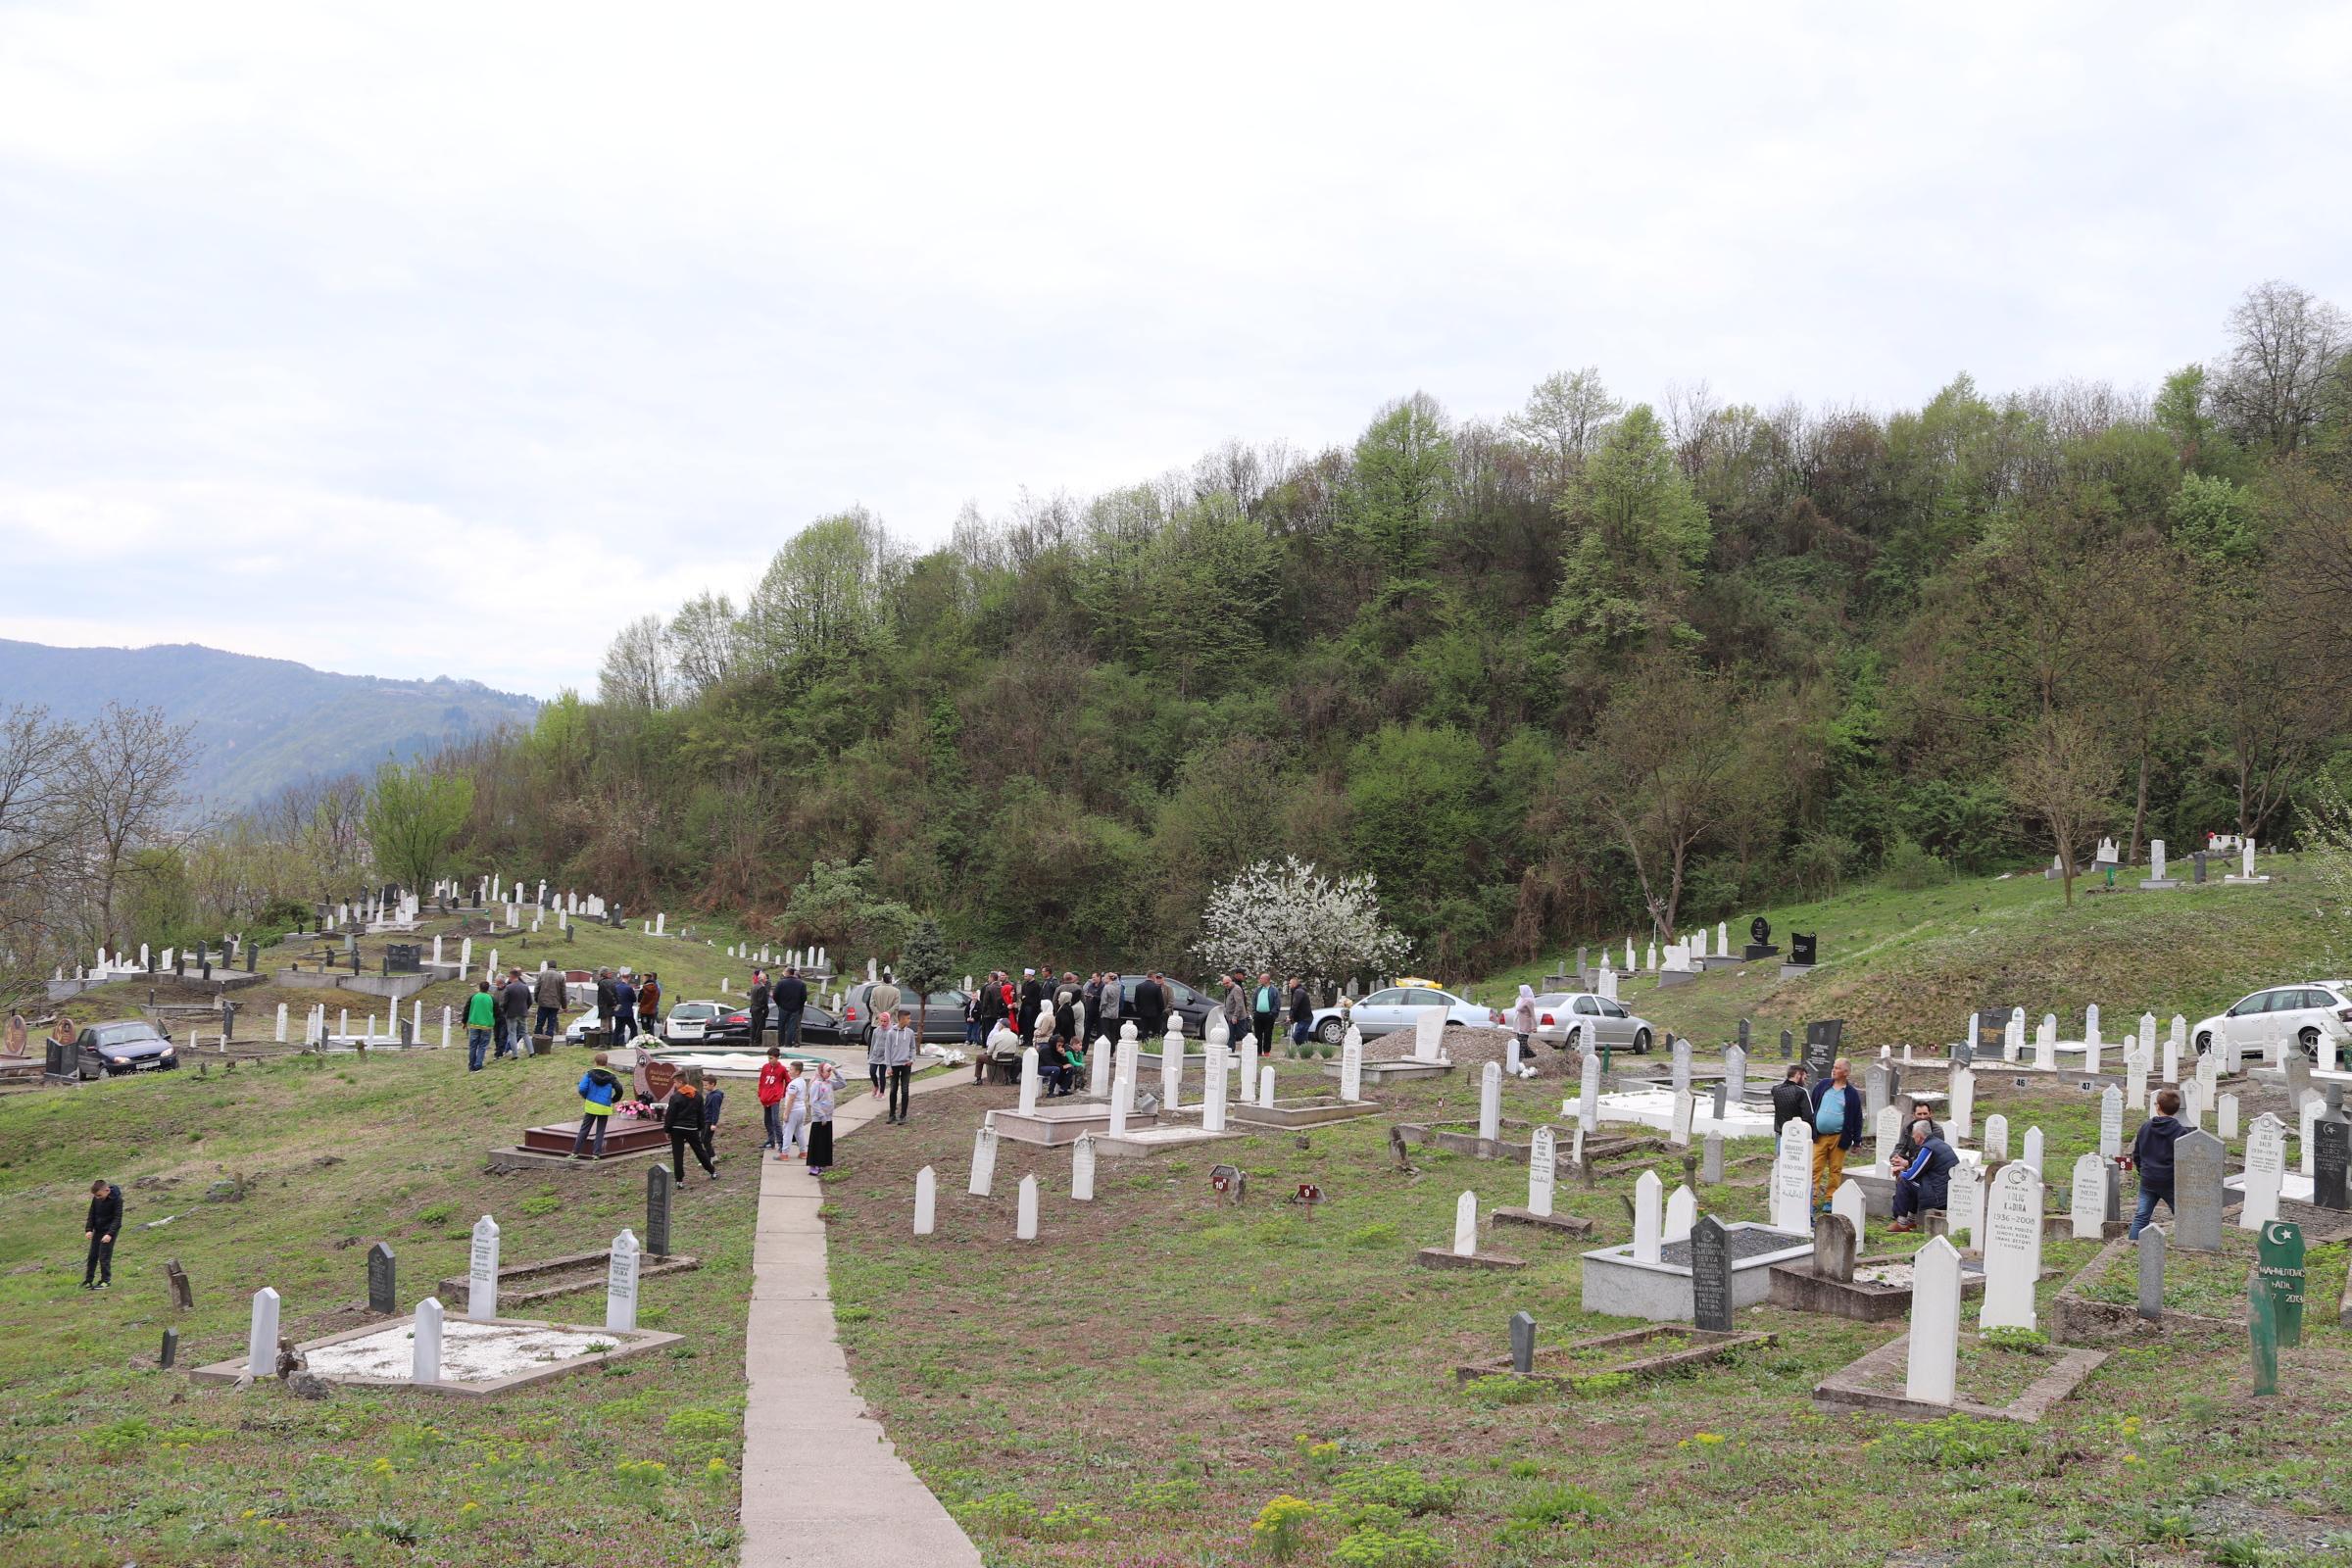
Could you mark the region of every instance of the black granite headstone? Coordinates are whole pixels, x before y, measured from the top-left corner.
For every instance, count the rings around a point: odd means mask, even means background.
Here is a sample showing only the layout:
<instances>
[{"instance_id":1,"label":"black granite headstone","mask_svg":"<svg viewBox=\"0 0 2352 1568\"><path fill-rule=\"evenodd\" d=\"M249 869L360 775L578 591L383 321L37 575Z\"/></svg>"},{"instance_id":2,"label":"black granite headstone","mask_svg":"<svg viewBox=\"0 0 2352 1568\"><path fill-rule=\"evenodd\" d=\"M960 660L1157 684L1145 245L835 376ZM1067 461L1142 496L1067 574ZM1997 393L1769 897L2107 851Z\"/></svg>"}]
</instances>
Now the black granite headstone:
<instances>
[{"instance_id":1,"label":"black granite headstone","mask_svg":"<svg viewBox=\"0 0 2352 1568\"><path fill-rule=\"evenodd\" d=\"M1792 933L1789 938L1789 953L1788 961L1791 964L1809 966L1817 962L1817 934Z\"/></svg>"},{"instance_id":2,"label":"black granite headstone","mask_svg":"<svg viewBox=\"0 0 2352 1568\"><path fill-rule=\"evenodd\" d=\"M390 1316L398 1311L395 1254L386 1243L379 1242L371 1247L368 1254L368 1286L369 1311Z\"/></svg>"},{"instance_id":3,"label":"black granite headstone","mask_svg":"<svg viewBox=\"0 0 2352 1568\"><path fill-rule=\"evenodd\" d=\"M2193 883L2202 884L2207 880L2207 853L2200 850L2192 853L2193 870Z\"/></svg>"},{"instance_id":4,"label":"black granite headstone","mask_svg":"<svg viewBox=\"0 0 2352 1568\"><path fill-rule=\"evenodd\" d=\"M649 1169L647 1189L647 1210L645 1251L656 1256L667 1256L670 1251L672 1197L674 1190L674 1177L667 1166L657 1163Z\"/></svg>"},{"instance_id":5,"label":"black granite headstone","mask_svg":"<svg viewBox=\"0 0 2352 1568\"><path fill-rule=\"evenodd\" d=\"M1750 1050L1751 1040L1751 1027L1750 1020L1743 1016L1738 1020L1737 1042L1743 1052Z\"/></svg>"},{"instance_id":6,"label":"black granite headstone","mask_svg":"<svg viewBox=\"0 0 2352 1568\"><path fill-rule=\"evenodd\" d=\"M1780 1052L1781 1059L1785 1062L1792 1059L1793 1045L1791 1032L1784 1028L1780 1036Z\"/></svg>"},{"instance_id":7,"label":"black granite headstone","mask_svg":"<svg viewBox=\"0 0 2352 1568\"><path fill-rule=\"evenodd\" d=\"M2347 1120L2340 1111L2331 1111L2320 1115L2314 1124L2314 1201L2320 1207L2340 1211L2352 1208L2352 1120Z\"/></svg>"},{"instance_id":8,"label":"black granite headstone","mask_svg":"<svg viewBox=\"0 0 2352 1568\"><path fill-rule=\"evenodd\" d=\"M1692 1291L1693 1326L1701 1332L1731 1332L1733 1322L1732 1255L1725 1227L1711 1213L1695 1221L1690 1239Z\"/></svg>"},{"instance_id":9,"label":"black granite headstone","mask_svg":"<svg viewBox=\"0 0 2352 1568\"><path fill-rule=\"evenodd\" d=\"M178 1330L172 1328L168 1328L164 1331L159 1355L160 1368L169 1369L175 1365L178 1338Z\"/></svg>"},{"instance_id":10,"label":"black granite headstone","mask_svg":"<svg viewBox=\"0 0 2352 1568\"><path fill-rule=\"evenodd\" d=\"M1514 1312L1509 1321L1509 1329L1512 1364L1515 1371L1523 1375L1531 1372L1535 1346L1536 1324L1531 1315L1524 1311Z\"/></svg>"},{"instance_id":11,"label":"black granite headstone","mask_svg":"<svg viewBox=\"0 0 2352 1568\"><path fill-rule=\"evenodd\" d=\"M174 1307L181 1309L192 1309L193 1303L191 1283L179 1260L172 1258L166 1261L165 1269Z\"/></svg>"},{"instance_id":12,"label":"black granite headstone","mask_svg":"<svg viewBox=\"0 0 2352 1568\"><path fill-rule=\"evenodd\" d=\"M1817 1083L1828 1079L1841 1041L1842 1019L1825 1019L1808 1022L1803 1061L1808 1082Z\"/></svg>"}]
</instances>

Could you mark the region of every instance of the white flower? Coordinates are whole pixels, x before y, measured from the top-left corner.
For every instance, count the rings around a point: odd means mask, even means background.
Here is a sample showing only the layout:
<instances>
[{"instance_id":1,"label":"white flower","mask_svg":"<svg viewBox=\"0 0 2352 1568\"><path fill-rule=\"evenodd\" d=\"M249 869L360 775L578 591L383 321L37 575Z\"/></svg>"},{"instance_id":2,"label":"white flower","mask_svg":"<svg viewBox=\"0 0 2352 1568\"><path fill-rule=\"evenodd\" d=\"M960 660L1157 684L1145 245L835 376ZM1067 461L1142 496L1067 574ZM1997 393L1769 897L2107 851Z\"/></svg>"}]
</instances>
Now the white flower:
<instances>
[{"instance_id":1,"label":"white flower","mask_svg":"<svg viewBox=\"0 0 2352 1568\"><path fill-rule=\"evenodd\" d=\"M1319 874L1314 865L1291 857L1280 865L1260 860L1210 895L1202 919L1203 934L1195 949L1203 960L1220 972L1238 969L1324 981L1384 973L1400 964L1410 947L1406 937L1381 919L1374 878L1368 874L1335 879Z\"/></svg>"}]
</instances>

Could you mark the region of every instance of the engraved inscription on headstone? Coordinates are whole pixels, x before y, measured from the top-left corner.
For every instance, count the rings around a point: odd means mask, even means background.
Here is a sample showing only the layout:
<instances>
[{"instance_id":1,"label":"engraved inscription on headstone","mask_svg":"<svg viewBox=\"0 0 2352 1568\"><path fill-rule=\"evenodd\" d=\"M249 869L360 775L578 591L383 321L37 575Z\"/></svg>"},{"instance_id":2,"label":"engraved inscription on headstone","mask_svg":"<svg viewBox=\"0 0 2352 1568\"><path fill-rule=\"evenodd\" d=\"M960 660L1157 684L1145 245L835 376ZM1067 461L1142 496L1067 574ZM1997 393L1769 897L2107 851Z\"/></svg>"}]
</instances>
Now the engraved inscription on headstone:
<instances>
[{"instance_id":1,"label":"engraved inscription on headstone","mask_svg":"<svg viewBox=\"0 0 2352 1568\"><path fill-rule=\"evenodd\" d=\"M1725 1226L1711 1213L1695 1221L1689 1240L1692 1288L1693 1327L1704 1332L1730 1332L1733 1327L1732 1254Z\"/></svg>"}]
</instances>

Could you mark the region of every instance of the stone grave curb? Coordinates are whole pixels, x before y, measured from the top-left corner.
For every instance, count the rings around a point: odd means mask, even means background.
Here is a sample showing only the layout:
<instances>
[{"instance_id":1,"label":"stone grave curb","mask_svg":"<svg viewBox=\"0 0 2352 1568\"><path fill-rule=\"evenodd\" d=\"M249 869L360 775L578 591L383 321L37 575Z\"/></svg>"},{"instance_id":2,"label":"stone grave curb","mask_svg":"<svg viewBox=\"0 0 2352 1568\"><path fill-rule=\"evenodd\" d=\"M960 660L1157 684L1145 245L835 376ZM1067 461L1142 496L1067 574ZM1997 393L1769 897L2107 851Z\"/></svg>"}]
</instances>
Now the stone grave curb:
<instances>
[{"instance_id":1,"label":"stone grave curb","mask_svg":"<svg viewBox=\"0 0 2352 1568\"><path fill-rule=\"evenodd\" d=\"M1445 1247L1422 1248L1416 1255L1420 1266L1437 1269L1515 1270L1526 1268L1526 1260L1515 1256L1483 1250L1466 1256L1459 1254Z\"/></svg>"},{"instance_id":2,"label":"stone grave curb","mask_svg":"<svg viewBox=\"0 0 2352 1568\"><path fill-rule=\"evenodd\" d=\"M463 1398L488 1397L563 1376L582 1368L626 1359L683 1342L683 1335L650 1330L612 1330L587 1325L500 1317L485 1321L452 1317L450 1321L484 1321L497 1325L589 1333L616 1341L613 1350L571 1357L485 1383L465 1384L353 1376L320 1377L333 1386L410 1391ZM248 1362L241 1357L194 1369L189 1375L194 1382L212 1385L233 1385L246 1375ZM400 1318L388 1317L296 1346L301 1352L381 1333Z\"/></svg>"},{"instance_id":3,"label":"stone grave curb","mask_svg":"<svg viewBox=\"0 0 2352 1568\"><path fill-rule=\"evenodd\" d=\"M1882 1322L1907 1315L1913 1297L1913 1288L1863 1281L1839 1281L1817 1276L1809 1259L1769 1265L1768 1302L1779 1307L1866 1322ZM1981 1268L1971 1270L1964 1267L1961 1274L1961 1298L1983 1294L1985 1277ZM1855 1260L1857 1268L1913 1262L1913 1253L1862 1256Z\"/></svg>"},{"instance_id":4,"label":"stone grave curb","mask_svg":"<svg viewBox=\"0 0 2352 1568\"><path fill-rule=\"evenodd\" d=\"M2127 1339L2154 1338L2172 1334L2189 1335L2243 1334L2243 1322L2217 1318L2167 1308L2154 1322L2140 1316L2136 1304L2092 1300L2080 1293L2099 1280L2118 1259L2128 1259L2136 1270L2136 1244L2126 1237L2109 1242L2054 1298L2049 1317L2049 1337L2056 1344L2087 1346Z\"/></svg>"},{"instance_id":5,"label":"stone grave curb","mask_svg":"<svg viewBox=\"0 0 2352 1568\"><path fill-rule=\"evenodd\" d=\"M1238 1103L1230 1105L1227 1112L1230 1121L1282 1129L1310 1127L1382 1114L1382 1106L1371 1101L1345 1102L1333 1097L1315 1097L1286 1102L1279 1099L1272 1107Z\"/></svg>"},{"instance_id":6,"label":"stone grave curb","mask_svg":"<svg viewBox=\"0 0 2352 1568\"><path fill-rule=\"evenodd\" d=\"M1950 1406L1926 1403L1863 1387L1862 1379L1875 1373L1899 1377L1907 1368L1909 1336L1907 1332L1856 1360L1815 1387L1812 1397L1816 1406L1826 1410L1868 1410L1913 1420L1936 1420L1955 1413L2036 1425L2049 1408L2070 1396L2108 1356L2104 1350L2078 1348L2056 1352L2056 1364L2006 1406L1987 1406L1957 1397Z\"/></svg>"},{"instance_id":7,"label":"stone grave curb","mask_svg":"<svg viewBox=\"0 0 2352 1568\"><path fill-rule=\"evenodd\" d=\"M531 1262L503 1265L499 1271L499 1299L519 1306L571 1294L602 1289L608 1284L606 1270L612 1254L607 1249ZM698 1270L700 1260L692 1255L640 1253L639 1282L666 1275ZM464 1299L470 1283L466 1277L451 1277L437 1281L435 1295L444 1301ZM585 1273L587 1277L561 1287L512 1291L508 1288L571 1273Z\"/></svg>"},{"instance_id":8,"label":"stone grave curb","mask_svg":"<svg viewBox=\"0 0 2352 1568\"><path fill-rule=\"evenodd\" d=\"M1522 1205L1495 1208L1491 1216L1494 1223L1523 1226L1579 1238L1588 1238L1594 1234L1596 1224L1592 1219L1557 1213L1540 1216Z\"/></svg>"},{"instance_id":9,"label":"stone grave curb","mask_svg":"<svg viewBox=\"0 0 2352 1568\"><path fill-rule=\"evenodd\" d=\"M523 1149L518 1146L487 1151L488 1172L494 1174L505 1174L522 1170L568 1169L584 1169L619 1165L628 1161L668 1156L670 1147L665 1140L661 1146L639 1150L608 1153L603 1159L575 1161L566 1156Z\"/></svg>"},{"instance_id":10,"label":"stone grave curb","mask_svg":"<svg viewBox=\"0 0 2352 1568\"><path fill-rule=\"evenodd\" d=\"M1444 1075L1454 1071L1454 1063L1447 1057L1434 1062L1410 1057L1395 1058L1365 1059L1361 1064L1361 1082L1367 1085L1377 1086L1391 1079L1401 1080ZM1340 1078L1343 1064L1336 1060L1321 1063L1321 1072L1334 1079Z\"/></svg>"},{"instance_id":11,"label":"stone grave curb","mask_svg":"<svg viewBox=\"0 0 2352 1568\"><path fill-rule=\"evenodd\" d=\"M1567 1353L1637 1346L1670 1335L1689 1342L1684 1348L1574 1373L1536 1371L1518 1374L1507 1357L1456 1366L1457 1385L1488 1376L1503 1376L1565 1387L1594 1375L1623 1374L1642 1382L1673 1375L1689 1368L1724 1358L1750 1346L1768 1348L1777 1345L1777 1333L1761 1331L1713 1332L1661 1324L1570 1342L1559 1348Z\"/></svg>"}]
</instances>

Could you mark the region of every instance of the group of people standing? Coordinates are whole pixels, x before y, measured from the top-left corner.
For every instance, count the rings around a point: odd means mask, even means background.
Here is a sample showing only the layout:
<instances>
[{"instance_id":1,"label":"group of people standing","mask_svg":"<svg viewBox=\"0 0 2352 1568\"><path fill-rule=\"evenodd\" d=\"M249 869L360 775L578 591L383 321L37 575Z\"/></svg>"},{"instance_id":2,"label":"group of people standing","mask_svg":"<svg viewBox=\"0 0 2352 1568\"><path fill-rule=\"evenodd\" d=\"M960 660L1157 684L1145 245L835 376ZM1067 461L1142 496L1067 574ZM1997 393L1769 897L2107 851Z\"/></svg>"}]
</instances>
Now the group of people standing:
<instances>
[{"instance_id":1,"label":"group of people standing","mask_svg":"<svg viewBox=\"0 0 2352 1568\"><path fill-rule=\"evenodd\" d=\"M833 1124L841 1080L830 1062L782 1061L780 1048L769 1047L759 1076L757 1090L766 1127L761 1152L773 1151L778 1161L800 1156L811 1175L820 1175L833 1164Z\"/></svg>"},{"instance_id":2,"label":"group of people standing","mask_svg":"<svg viewBox=\"0 0 2352 1568\"><path fill-rule=\"evenodd\" d=\"M633 980L629 974L607 967L598 971L596 986L596 1011L609 1044L621 1047L640 1034L659 1039L662 990L658 973L649 970L642 980Z\"/></svg>"},{"instance_id":3,"label":"group of people standing","mask_svg":"<svg viewBox=\"0 0 2352 1568\"><path fill-rule=\"evenodd\" d=\"M772 1007L776 1020L780 1047L793 1050L800 1044L802 1021L810 993L796 967L788 967L771 983L764 969L755 969L747 1001L750 1045L758 1047L765 1034Z\"/></svg>"}]
</instances>

